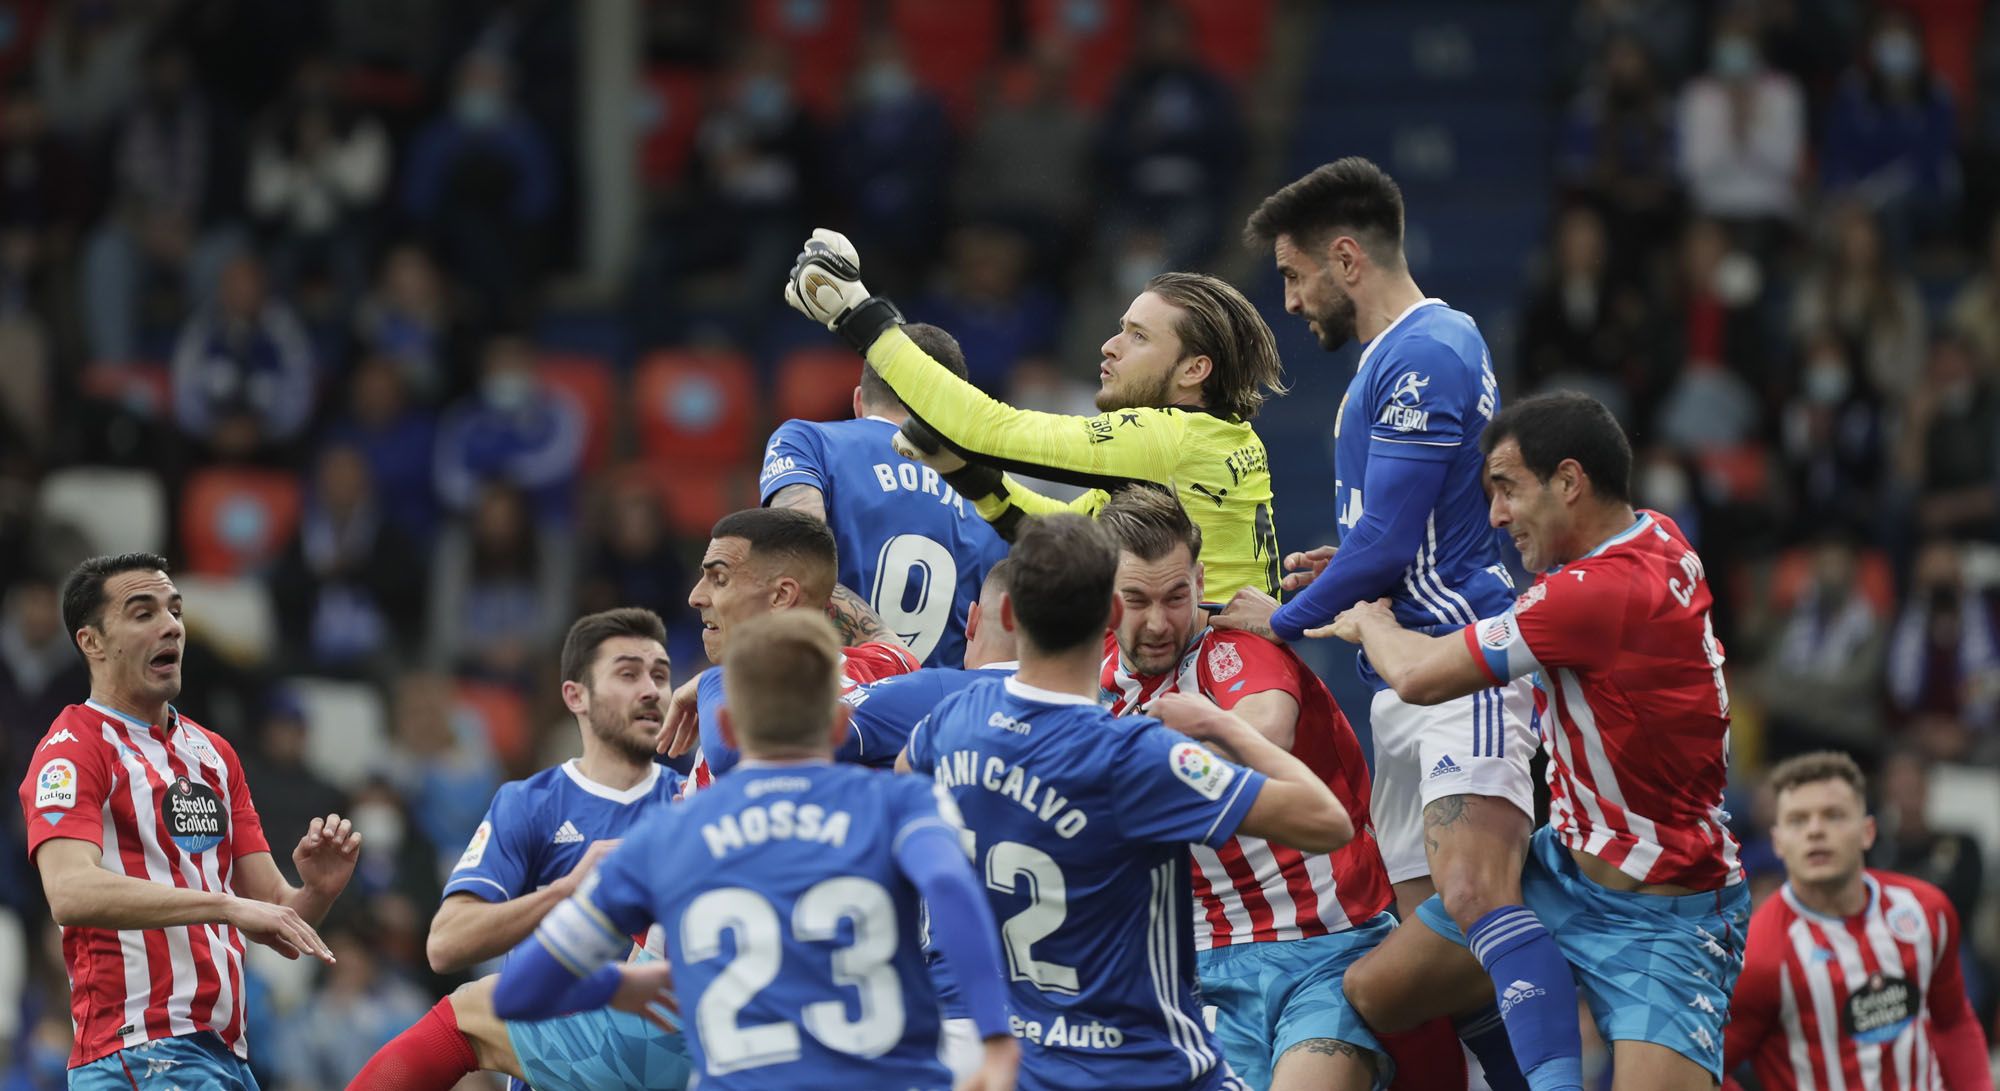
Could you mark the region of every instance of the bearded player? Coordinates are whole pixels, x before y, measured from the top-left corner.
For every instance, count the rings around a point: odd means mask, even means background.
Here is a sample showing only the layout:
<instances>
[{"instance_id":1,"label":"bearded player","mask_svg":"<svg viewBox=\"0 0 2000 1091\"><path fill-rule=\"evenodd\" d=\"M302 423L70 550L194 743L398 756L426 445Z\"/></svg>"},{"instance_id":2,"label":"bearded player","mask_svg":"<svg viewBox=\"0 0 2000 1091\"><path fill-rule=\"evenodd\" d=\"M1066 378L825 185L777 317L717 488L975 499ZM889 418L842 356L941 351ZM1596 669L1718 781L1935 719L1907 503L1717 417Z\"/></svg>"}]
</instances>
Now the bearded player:
<instances>
[{"instance_id":1,"label":"bearded player","mask_svg":"<svg viewBox=\"0 0 2000 1091\"><path fill-rule=\"evenodd\" d=\"M1201 608L1201 536L1175 498L1163 490L1127 489L1113 497L1098 517L1120 545L1116 587L1122 612L1106 646L1101 685L1114 715L1140 712L1162 693L1196 692L1248 722L1273 743L1298 757L1333 790L1354 821L1355 840L1331 854L1305 853L1242 833L1219 846L1192 845L1195 941L1203 998L1214 1011L1214 1028L1232 1068L1252 1086L1273 1091L1364 1090L1388 1078L1382 1047L1340 992L1343 971L1395 928L1388 879L1368 821L1368 771L1357 739L1323 684L1287 648L1246 633L1211 629ZM1448 1026L1438 1021L1394 1050L1398 1085L1433 1090L1464 1084L1463 1060Z\"/></svg>"},{"instance_id":2,"label":"bearded player","mask_svg":"<svg viewBox=\"0 0 2000 1091\"><path fill-rule=\"evenodd\" d=\"M1750 1064L1765 1091L1843 1087L1863 1091L1992 1091L1986 1039L1967 997L1960 964L1961 924L1951 904L1935 886L1911 877L1863 867L1877 829L1866 807L1865 780L1850 756L1832 751L1799 755L1776 766L1766 778L1777 807L1771 840L1788 873L1784 887L1751 918L1744 969L1735 989L1724 1042L1727 1068Z\"/></svg>"},{"instance_id":3,"label":"bearded player","mask_svg":"<svg viewBox=\"0 0 2000 1091\"><path fill-rule=\"evenodd\" d=\"M912 419L900 430L907 453L924 458L1010 540L1023 516L1067 511L1092 514L1102 507L1112 489L1147 483L1175 489L1210 544L1210 591L1220 603L1245 586L1276 594L1278 583L1277 543L1266 451L1250 424L1267 395L1284 393L1281 364L1270 329L1239 291L1215 277L1176 271L1155 276L1126 310L1117 333L1103 344L1096 417L1024 411L992 399L936 361L904 332L902 316L888 299L871 295L860 280L860 260L849 240L836 232L818 228L799 257L784 291L789 304L847 340L906 406ZM1091 490L1068 504L1036 494L1002 472L1010 470Z\"/></svg>"},{"instance_id":4,"label":"bearded player","mask_svg":"<svg viewBox=\"0 0 2000 1091\"><path fill-rule=\"evenodd\" d=\"M1354 605L1323 632L1362 644L1373 666L1404 702L1435 705L1516 678L1538 674L1550 705L1542 724L1549 756L1550 822L1534 833L1521 883L1525 915L1552 934L1566 964L1489 978L1499 951L1528 924L1466 936L1435 897L1420 906L1417 918L1347 972L1346 993L1378 1031L1487 1002L1497 987L1503 1012L1574 979L1614 1057L1616 1091L1708 1091L1722 1078L1722 1034L1741 961L1749 900L1722 804L1730 720L1721 649L1710 622L1711 594L1700 559L1670 519L1629 503L1630 446L1611 412L1589 396L1567 392L1533 397L1500 413L1481 436L1492 524L1510 533L1537 581L1509 608L1444 636L1406 628L1385 599Z\"/></svg>"}]
</instances>

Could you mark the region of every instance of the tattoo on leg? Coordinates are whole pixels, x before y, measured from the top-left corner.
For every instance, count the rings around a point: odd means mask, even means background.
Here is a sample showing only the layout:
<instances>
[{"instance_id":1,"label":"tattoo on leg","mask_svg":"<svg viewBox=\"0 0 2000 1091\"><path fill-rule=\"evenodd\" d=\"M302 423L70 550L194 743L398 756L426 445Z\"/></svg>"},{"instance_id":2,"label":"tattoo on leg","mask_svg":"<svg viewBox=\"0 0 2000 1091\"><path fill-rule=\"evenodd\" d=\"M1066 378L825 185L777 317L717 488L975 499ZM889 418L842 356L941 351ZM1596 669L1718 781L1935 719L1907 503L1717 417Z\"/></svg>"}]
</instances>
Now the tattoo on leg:
<instances>
[{"instance_id":1,"label":"tattoo on leg","mask_svg":"<svg viewBox=\"0 0 2000 1091\"><path fill-rule=\"evenodd\" d=\"M1286 1050L1284 1057L1299 1052L1327 1056L1349 1056L1372 1061L1372 1057L1353 1044L1338 1040L1326 1038L1315 1038L1298 1043Z\"/></svg>"},{"instance_id":2,"label":"tattoo on leg","mask_svg":"<svg viewBox=\"0 0 2000 1091\"><path fill-rule=\"evenodd\" d=\"M1464 819L1468 809L1469 797L1461 795L1439 798L1423 808L1426 848L1429 853L1435 854L1439 847L1439 842L1433 831L1454 826Z\"/></svg>"}]
</instances>

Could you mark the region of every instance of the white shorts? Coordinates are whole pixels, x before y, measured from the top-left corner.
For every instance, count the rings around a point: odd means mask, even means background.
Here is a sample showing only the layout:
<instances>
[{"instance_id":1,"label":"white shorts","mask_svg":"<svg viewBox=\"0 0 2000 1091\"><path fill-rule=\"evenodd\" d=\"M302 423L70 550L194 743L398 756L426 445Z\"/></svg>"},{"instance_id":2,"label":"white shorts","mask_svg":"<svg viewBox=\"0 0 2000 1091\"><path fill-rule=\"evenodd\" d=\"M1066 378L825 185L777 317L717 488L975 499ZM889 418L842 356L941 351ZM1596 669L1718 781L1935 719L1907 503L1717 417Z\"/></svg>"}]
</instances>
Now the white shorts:
<instances>
[{"instance_id":1,"label":"white shorts","mask_svg":"<svg viewBox=\"0 0 2000 1091\"><path fill-rule=\"evenodd\" d=\"M1508 799L1532 819L1535 810L1530 763L1539 743L1533 728L1534 690L1526 678L1434 706L1408 705L1387 688L1376 693L1371 704L1371 725L1375 755L1371 815L1379 848L1392 884L1429 875L1422 818L1423 808L1436 799L1464 794Z\"/></svg>"},{"instance_id":2,"label":"white shorts","mask_svg":"<svg viewBox=\"0 0 2000 1091\"><path fill-rule=\"evenodd\" d=\"M969 1018L946 1018L941 1023L939 1058L951 1074L955 1083L963 1082L978 1072L984 1060L984 1044L975 1022Z\"/></svg>"}]
</instances>

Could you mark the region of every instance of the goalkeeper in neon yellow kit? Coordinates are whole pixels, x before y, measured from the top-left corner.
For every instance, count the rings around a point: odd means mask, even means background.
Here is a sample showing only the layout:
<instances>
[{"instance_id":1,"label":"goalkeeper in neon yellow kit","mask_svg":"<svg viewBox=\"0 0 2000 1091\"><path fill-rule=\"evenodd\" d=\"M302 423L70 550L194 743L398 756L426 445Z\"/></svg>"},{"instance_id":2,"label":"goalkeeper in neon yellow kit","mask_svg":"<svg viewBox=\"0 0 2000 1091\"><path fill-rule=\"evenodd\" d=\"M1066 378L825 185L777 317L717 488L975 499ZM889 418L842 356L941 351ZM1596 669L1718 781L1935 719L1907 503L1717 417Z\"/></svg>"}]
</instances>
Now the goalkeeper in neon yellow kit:
<instances>
[{"instance_id":1,"label":"goalkeeper in neon yellow kit","mask_svg":"<svg viewBox=\"0 0 2000 1091\"><path fill-rule=\"evenodd\" d=\"M1205 602L1226 603L1241 588L1254 587L1274 596L1279 592L1279 561L1266 450L1249 424L1268 393L1284 393L1280 362L1269 327L1239 291L1214 276L1169 272L1153 278L1120 318L1120 331L1104 344L1096 416L1073 416L1021 410L992 399L933 360L901 331L902 315L888 299L870 295L860 280L860 260L851 243L841 234L818 228L799 257L784 288L787 303L846 339L892 389L911 414L897 440L898 449L933 466L1007 537L1022 517L1064 510L1095 514L1113 490L1133 484L1172 488L1204 534ZM1002 472L1011 470L1092 490L1066 503L1035 493Z\"/></svg>"}]
</instances>

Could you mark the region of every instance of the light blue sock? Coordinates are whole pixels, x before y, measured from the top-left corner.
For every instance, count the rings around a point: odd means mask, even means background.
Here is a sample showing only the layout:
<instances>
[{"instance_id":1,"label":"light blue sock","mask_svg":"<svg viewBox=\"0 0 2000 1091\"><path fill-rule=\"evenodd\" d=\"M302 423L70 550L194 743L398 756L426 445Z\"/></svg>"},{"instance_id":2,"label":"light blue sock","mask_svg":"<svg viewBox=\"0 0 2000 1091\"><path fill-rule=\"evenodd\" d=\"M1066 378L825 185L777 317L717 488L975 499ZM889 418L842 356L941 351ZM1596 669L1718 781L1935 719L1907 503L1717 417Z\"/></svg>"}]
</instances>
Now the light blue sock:
<instances>
[{"instance_id":1,"label":"light blue sock","mask_svg":"<svg viewBox=\"0 0 2000 1091\"><path fill-rule=\"evenodd\" d=\"M1532 912L1519 904L1491 910L1466 932L1472 953L1493 980L1499 1010L1516 1060L1530 1091L1582 1091L1581 1049L1576 990L1570 969L1551 937Z\"/></svg>"},{"instance_id":2,"label":"light blue sock","mask_svg":"<svg viewBox=\"0 0 2000 1091\"><path fill-rule=\"evenodd\" d=\"M1529 1086L1514 1057L1505 1026L1497 1006L1490 1005L1476 1014L1454 1021L1454 1028L1459 1038L1478 1060L1491 1091L1529 1091Z\"/></svg>"}]
</instances>

